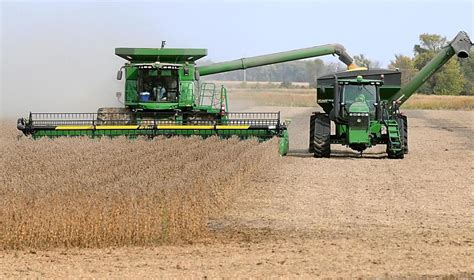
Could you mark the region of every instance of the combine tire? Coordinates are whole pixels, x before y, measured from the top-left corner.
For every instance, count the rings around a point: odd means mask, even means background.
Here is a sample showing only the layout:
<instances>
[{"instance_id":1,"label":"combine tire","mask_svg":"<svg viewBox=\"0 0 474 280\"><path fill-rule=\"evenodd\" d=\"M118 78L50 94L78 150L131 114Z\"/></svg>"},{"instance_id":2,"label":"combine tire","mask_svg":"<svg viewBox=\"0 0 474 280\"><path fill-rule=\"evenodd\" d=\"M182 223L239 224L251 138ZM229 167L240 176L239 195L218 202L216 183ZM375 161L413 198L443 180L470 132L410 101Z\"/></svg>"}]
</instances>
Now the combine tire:
<instances>
[{"instance_id":1,"label":"combine tire","mask_svg":"<svg viewBox=\"0 0 474 280\"><path fill-rule=\"evenodd\" d=\"M314 115L314 125L312 131L313 135L312 142L313 152L315 158L319 158L330 157L331 150L330 149L330 120L327 114L321 113L317 113Z\"/></svg>"}]
</instances>

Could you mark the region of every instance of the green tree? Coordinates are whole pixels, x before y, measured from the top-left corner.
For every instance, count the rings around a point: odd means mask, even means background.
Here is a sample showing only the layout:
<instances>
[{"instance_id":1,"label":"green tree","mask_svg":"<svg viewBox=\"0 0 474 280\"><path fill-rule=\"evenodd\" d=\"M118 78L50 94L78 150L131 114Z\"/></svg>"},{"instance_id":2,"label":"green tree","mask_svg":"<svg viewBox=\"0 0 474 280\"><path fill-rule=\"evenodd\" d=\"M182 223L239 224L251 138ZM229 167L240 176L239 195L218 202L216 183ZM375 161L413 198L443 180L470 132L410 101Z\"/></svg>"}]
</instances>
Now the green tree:
<instances>
[{"instance_id":1,"label":"green tree","mask_svg":"<svg viewBox=\"0 0 474 280\"><path fill-rule=\"evenodd\" d=\"M421 87L419 91L425 93L432 94L455 95L459 95L464 88L465 80L462 72L461 71L459 62L453 58L447 63L436 73ZM427 33L419 35L420 44L414 46L414 51L415 55L414 62L414 66L419 70L423 68L441 49L442 47L446 45L447 41L445 37L435 34L425 34Z\"/></svg>"},{"instance_id":2,"label":"green tree","mask_svg":"<svg viewBox=\"0 0 474 280\"><path fill-rule=\"evenodd\" d=\"M357 65L362 67L366 67L370 69L375 68L380 68L380 64L378 61L372 60L364 56L366 55L363 54L359 54L361 55L356 55L353 57L354 61Z\"/></svg>"},{"instance_id":3,"label":"green tree","mask_svg":"<svg viewBox=\"0 0 474 280\"><path fill-rule=\"evenodd\" d=\"M470 50L470 58L460 60L461 68L461 70L465 78L465 83L464 88L461 94L466 95L474 95L474 50Z\"/></svg>"},{"instance_id":4,"label":"green tree","mask_svg":"<svg viewBox=\"0 0 474 280\"><path fill-rule=\"evenodd\" d=\"M395 59L391 61L391 62L388 66L389 69L398 69L402 74L402 85L404 85L408 83L414 76L417 72L417 70L415 67L414 59L408 56L403 55L399 54L400 55L395 55Z\"/></svg>"},{"instance_id":5,"label":"green tree","mask_svg":"<svg viewBox=\"0 0 474 280\"><path fill-rule=\"evenodd\" d=\"M306 76L305 81L309 82L311 84L316 84L316 79L324 74L325 74L326 66L322 60L320 59L316 59L312 60L308 60L304 62L305 64L305 70Z\"/></svg>"},{"instance_id":6,"label":"green tree","mask_svg":"<svg viewBox=\"0 0 474 280\"><path fill-rule=\"evenodd\" d=\"M446 63L443 68L439 73L436 80L436 84L434 85L433 92L440 95L458 95L464 90L465 80L463 74L461 71L460 65L458 59L452 59Z\"/></svg>"}]
</instances>

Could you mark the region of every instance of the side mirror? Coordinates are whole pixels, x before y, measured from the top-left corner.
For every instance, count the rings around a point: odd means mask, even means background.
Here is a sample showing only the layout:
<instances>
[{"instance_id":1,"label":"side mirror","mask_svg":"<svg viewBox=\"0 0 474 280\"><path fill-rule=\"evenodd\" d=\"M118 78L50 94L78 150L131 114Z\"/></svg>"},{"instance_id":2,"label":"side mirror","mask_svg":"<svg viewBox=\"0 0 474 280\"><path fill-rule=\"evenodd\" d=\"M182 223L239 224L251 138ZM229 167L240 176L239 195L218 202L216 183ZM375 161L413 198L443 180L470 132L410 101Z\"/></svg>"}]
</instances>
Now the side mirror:
<instances>
[{"instance_id":1,"label":"side mirror","mask_svg":"<svg viewBox=\"0 0 474 280\"><path fill-rule=\"evenodd\" d=\"M117 73L117 80L121 80L122 78L122 69L120 69Z\"/></svg>"}]
</instances>

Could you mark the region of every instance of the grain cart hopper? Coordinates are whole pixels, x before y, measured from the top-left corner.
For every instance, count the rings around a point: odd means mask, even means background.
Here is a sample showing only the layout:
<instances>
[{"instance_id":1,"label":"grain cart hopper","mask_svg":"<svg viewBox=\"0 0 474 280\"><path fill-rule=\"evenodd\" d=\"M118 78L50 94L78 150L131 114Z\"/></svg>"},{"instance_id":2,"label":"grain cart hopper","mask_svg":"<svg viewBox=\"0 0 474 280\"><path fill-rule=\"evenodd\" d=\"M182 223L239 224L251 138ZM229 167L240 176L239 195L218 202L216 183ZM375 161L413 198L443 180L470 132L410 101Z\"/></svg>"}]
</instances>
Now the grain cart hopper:
<instances>
[{"instance_id":1,"label":"grain cart hopper","mask_svg":"<svg viewBox=\"0 0 474 280\"><path fill-rule=\"evenodd\" d=\"M317 81L317 103L323 108L324 112L314 112L310 118L310 137L309 150L317 157L329 157L331 153L331 144L343 144L361 153L366 149L377 144L387 144L386 150L389 158L400 159L408 152L408 126L407 117L399 112L400 106L429 78L455 54L460 58L467 58L472 44L466 32L459 32L455 38L445 47L405 85L401 87L401 75L399 71L379 69L347 71L321 77ZM331 133L331 121L335 124L334 133Z\"/></svg>"},{"instance_id":2,"label":"grain cart hopper","mask_svg":"<svg viewBox=\"0 0 474 280\"><path fill-rule=\"evenodd\" d=\"M287 153L289 140L286 123L280 121L280 112L241 112L228 112L227 91L225 87L216 88L215 84L199 82L201 76L320 56L331 54L335 55L350 68L355 67L352 59L341 45L332 44L265 55L202 66L197 66L195 61L207 55L206 49L149 48L115 48L115 54L128 61L117 72L117 79L121 80L124 72L125 80L124 108L100 108L97 113L30 113L29 117L19 119L16 127L25 134L33 137L86 136L94 137L109 136L126 136L130 137L145 136L152 137L160 135L168 136L185 135L199 135L204 137L215 135L225 138L235 136L242 138L255 137L264 140L275 136L280 137L279 153L283 155Z\"/></svg>"}]
</instances>

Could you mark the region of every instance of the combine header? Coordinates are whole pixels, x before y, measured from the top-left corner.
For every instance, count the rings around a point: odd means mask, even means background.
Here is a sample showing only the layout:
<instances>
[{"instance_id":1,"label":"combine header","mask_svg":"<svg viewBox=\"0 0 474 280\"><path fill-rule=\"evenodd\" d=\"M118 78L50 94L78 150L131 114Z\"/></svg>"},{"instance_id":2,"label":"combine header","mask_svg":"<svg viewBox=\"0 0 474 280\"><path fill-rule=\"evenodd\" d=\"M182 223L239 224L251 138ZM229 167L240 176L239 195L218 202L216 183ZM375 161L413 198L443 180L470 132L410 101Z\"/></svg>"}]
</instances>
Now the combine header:
<instances>
[{"instance_id":1,"label":"combine header","mask_svg":"<svg viewBox=\"0 0 474 280\"><path fill-rule=\"evenodd\" d=\"M280 138L279 153L284 156L288 151L289 139L286 123L281 121L280 112L244 112L236 113L228 111L227 90L222 85L219 89L215 84L198 82L202 76L319 56L334 54L351 69L355 67L352 59L341 45L332 44L242 59L202 66L196 66L196 61L208 54L206 49L139 48L116 48L115 54L127 60L117 74L117 79L121 80L125 71L125 108L100 108L97 113L30 113L29 117L19 119L16 127L26 135L30 135L34 138L43 137L78 136L103 137L125 136L130 137L145 136L149 137L162 136L199 135L205 137L215 135L225 138L236 136L242 138L256 137L265 140L276 136Z\"/></svg>"},{"instance_id":2,"label":"combine header","mask_svg":"<svg viewBox=\"0 0 474 280\"><path fill-rule=\"evenodd\" d=\"M361 153L366 149L377 144L385 144L387 153L389 158L400 159L408 152L408 124L407 117L400 112L400 106L429 78L452 57L456 55L460 58L468 58L472 43L468 36L465 32L459 32L455 38L445 47L409 82L401 88L401 75L399 71L379 69L346 71L322 77L317 80L317 102L323 108L324 112L314 112L310 118L310 132L309 151L313 153L315 157L330 157L332 144L343 144ZM331 121L335 124L334 133L331 133Z\"/></svg>"}]
</instances>

